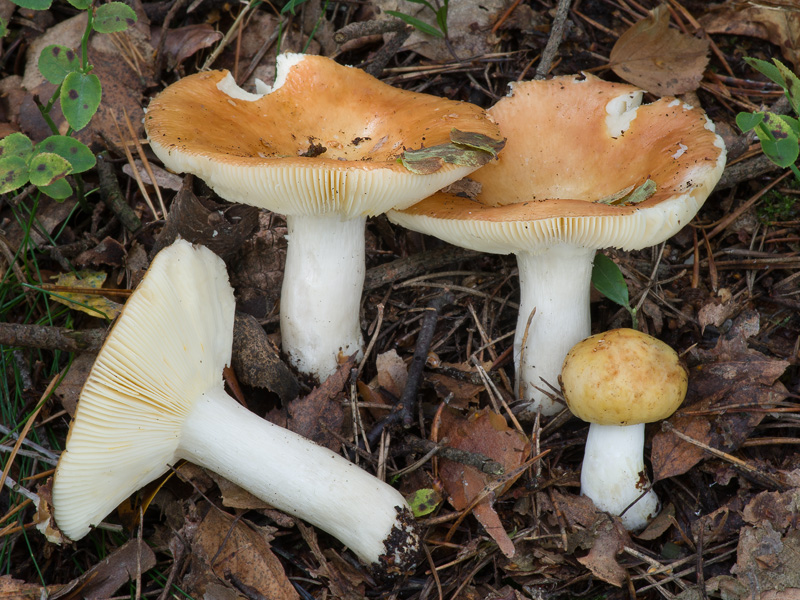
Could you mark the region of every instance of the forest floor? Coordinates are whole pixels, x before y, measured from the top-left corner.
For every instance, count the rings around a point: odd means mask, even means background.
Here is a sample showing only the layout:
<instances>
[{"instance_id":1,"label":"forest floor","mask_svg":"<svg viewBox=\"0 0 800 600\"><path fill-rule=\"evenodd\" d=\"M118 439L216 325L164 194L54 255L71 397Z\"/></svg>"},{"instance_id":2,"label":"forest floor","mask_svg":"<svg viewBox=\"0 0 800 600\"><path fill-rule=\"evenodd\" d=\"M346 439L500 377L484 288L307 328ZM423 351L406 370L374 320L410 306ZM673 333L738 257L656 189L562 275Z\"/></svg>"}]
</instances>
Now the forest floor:
<instances>
[{"instance_id":1,"label":"forest floor","mask_svg":"<svg viewBox=\"0 0 800 600\"><path fill-rule=\"evenodd\" d=\"M522 599L531 598L800 599L800 187L791 172L767 161L756 138L736 128L737 112L790 112L782 90L745 62L745 57L780 61L796 72L800 67L800 10L794 0L670 0L659 8L656 0L457 0L414 3L401 0L226 2L215 0L129 0L138 18L127 32L93 35L88 54L104 91L99 111L77 137L103 158L72 184L79 192L57 202L30 185L0 196L0 440L0 598L270 598ZM348 361L321 385L291 371L280 352L278 309L286 250L286 223L281 215L225 202L197 180L169 173L149 148L142 128L143 110L164 87L202 69L229 69L242 87L252 92L254 77L272 83L277 53L284 51L316 53L362 69L395 87L490 107L506 95L509 82L580 73L663 91L705 111L728 148L723 177L692 221L664 243L636 251L601 249L621 271L641 330L667 343L678 352L689 371L688 397L675 415L646 429L645 460L663 509L644 531L629 532L580 493L580 472L588 425L564 410L554 417L518 421L512 352L520 290L515 256L475 253L402 228L380 215L367 221L367 271L360 321L370 347L363 362ZM132 497L82 540L56 546L34 526L45 517L51 478L81 389L111 320L144 274L155 252L178 236L209 246L225 260L238 305L232 370L225 379L250 410L350 456L401 491L416 508L426 550L414 570L392 580L377 578L337 539L267 506L215 474L185 462ZM51 43L78 49L86 24L85 12L59 1L42 11L0 1L7 34L0 42L0 138L21 131L36 143L51 134L37 107L54 93L37 68L38 51ZM628 310L593 290L591 308L592 332L632 326ZM423 22L408 28L383 12L395 11ZM409 422L393 417L410 389ZM560 143L576 152L586 142L577 134ZM426 359L423 371L413 370L414 352ZM504 468L479 470L485 456ZM52 117L62 133L67 130L56 106ZM529 114L529 119L552 119L559 128L558 115ZM466 458L447 458L450 448L465 450ZM623 173L625 164L607 164L608 173Z\"/></svg>"}]
</instances>

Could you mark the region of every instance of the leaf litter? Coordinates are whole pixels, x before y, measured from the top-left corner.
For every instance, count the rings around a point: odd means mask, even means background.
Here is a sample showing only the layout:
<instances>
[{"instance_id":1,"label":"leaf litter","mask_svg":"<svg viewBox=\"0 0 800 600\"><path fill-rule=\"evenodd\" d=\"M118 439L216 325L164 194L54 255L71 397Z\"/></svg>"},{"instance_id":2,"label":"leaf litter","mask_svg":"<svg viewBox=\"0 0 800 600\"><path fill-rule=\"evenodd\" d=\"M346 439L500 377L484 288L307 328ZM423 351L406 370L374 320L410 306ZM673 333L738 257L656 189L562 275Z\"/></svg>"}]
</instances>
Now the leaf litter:
<instances>
[{"instance_id":1,"label":"leaf litter","mask_svg":"<svg viewBox=\"0 0 800 600\"><path fill-rule=\"evenodd\" d=\"M358 380L357 413L368 427L392 410L406 383L406 362L415 343L415 306L425 306L432 286L449 285L460 294L436 327L435 354L423 375L413 431L425 439L442 402L463 411L452 418L470 435L455 435L456 443L482 455L513 447L506 473L540 449L551 452L507 481L440 457L436 482L431 459L392 480L407 496L422 492L431 559L396 587L375 582L336 543L246 495L230 483L186 464L158 487L140 526L159 563L153 571L197 598L319 597L491 598L619 596L632 589L640 597L792 599L800 596L797 578L799 461L792 445L797 379L796 265L731 267L725 251L751 252L757 243L778 256L796 254L796 225L759 222L754 208L732 227L705 243L700 229L696 243L689 228L668 242L657 271L646 252L623 254L619 262L632 289L644 293L641 323L684 353L691 370L690 397L665 431L656 424L648 429L649 458L666 506L645 531L631 536L579 494L579 465L585 425L562 419L524 426L530 440L509 427L499 400L514 404L509 365L511 318L504 307L517 300L512 265L498 257L473 257L436 267L445 274L420 271L402 277L414 286L373 285L363 304L364 324L378 341ZM74 201L38 203L36 226L28 233L8 203L0 204L0 267L16 273L33 265L26 244L35 242L44 278L67 272L66 261L102 272L115 284L140 277L158 234L173 226L207 244L221 237L237 299L254 336L245 338L235 369L250 409L279 416L305 434L340 451L361 432L352 419L348 366L324 386L268 372L281 367L275 316L285 251L285 224L279 216L261 213L255 223L229 205L208 203L209 191L195 185L184 215L173 196L167 228L152 220L134 237L115 227L113 212L98 203L95 214L81 213ZM657 94L692 92L719 125L734 123L730 106L770 104L775 91L739 61L743 51L729 36L747 36L747 53L767 60L779 54L796 65L796 7L782 0L754 3L639 2L584 0L573 8L552 75L606 68L600 54L629 68L614 73ZM451 45L420 35L382 75L389 82L488 105L506 93L506 82L530 77L550 31L553 13L536 3L516 5L452 3ZM119 592L98 586L97 576L79 576L73 554L87 574L103 561L92 542L101 538L115 558L126 544L111 516L112 533L96 531L91 540L63 550L47 545L33 531L27 535L31 551L24 550L18 522L5 535L12 548L7 575L0 576L0 596L42 597L32 559L39 561L51 592L71 581L74 594L129 595L142 575L129 559L114 558ZM151 79L156 38L148 35L164 16L149 6L139 28L117 46L92 44L92 60L103 84L104 104L118 120L122 105L137 125L142 97L160 86ZM169 28L165 82L192 71L222 30L188 22L228 23L233 14L196 4ZM257 55L280 19L257 10L218 60L244 81L258 75L268 82L274 69L274 45ZM4 47L15 60L4 62L8 78L0 108L1 131L33 130L38 114L30 93L22 103L16 77L33 72L3 39ZM429 253L428 243L375 219L367 230L371 269ZM391 430L363 466L392 474L425 456L399 449L404 432ZM727 197L718 194L700 213L698 224L714 223L770 179L754 175ZM76 359L47 416L71 409L92 357ZM50 355L30 353L30 383L24 387L25 408L36 404L48 382L41 369ZM98 149L120 143L114 122L97 120L87 128ZM26 30L30 40L75 45L67 30L44 27ZM597 329L627 324L604 300L593 307ZM301 50L311 29L298 18L287 30L286 47ZM364 39L340 60L355 65L378 49L375 38ZM444 483L461 485L461 509L439 502ZM149 214L138 191L123 188L128 205L147 222ZM464 481L487 495L471 511L487 523L458 512L471 508ZM70 310L76 328L99 326L94 316ZM124 61L122 47L138 49L141 73ZM497 390L489 389L474 370L474 354ZM500 427L463 425L480 413ZM16 458L10 474L31 488ZM369 19L375 6L363 4L353 19ZM140 581L149 597L161 593L146 576ZM433 23L424 5L403 6ZM56 415L55 436L65 437L65 419ZM491 276L458 275L459 270L489 272ZM377 304L385 306L385 322L376 321ZM477 318L467 318L466 303L475 305ZM443 157L435 155L426 169L437 169ZM710 36L700 38L694 17ZM720 287L731 293L709 301ZM450 63L429 63L425 54ZM126 74L121 83L106 74ZM62 235L53 249L48 238Z\"/></svg>"}]
</instances>

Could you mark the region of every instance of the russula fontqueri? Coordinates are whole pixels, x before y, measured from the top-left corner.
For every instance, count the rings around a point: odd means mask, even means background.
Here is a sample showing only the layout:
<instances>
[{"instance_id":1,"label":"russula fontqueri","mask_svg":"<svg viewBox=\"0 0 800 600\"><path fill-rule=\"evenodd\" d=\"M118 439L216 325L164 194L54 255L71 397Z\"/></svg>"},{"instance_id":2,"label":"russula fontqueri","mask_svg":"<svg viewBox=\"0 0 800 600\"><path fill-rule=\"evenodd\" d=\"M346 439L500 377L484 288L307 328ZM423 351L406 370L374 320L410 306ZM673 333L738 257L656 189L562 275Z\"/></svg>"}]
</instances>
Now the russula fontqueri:
<instances>
[{"instance_id":1,"label":"russula fontqueri","mask_svg":"<svg viewBox=\"0 0 800 600\"><path fill-rule=\"evenodd\" d=\"M261 85L255 95L240 89L227 71L195 73L169 86L150 102L144 121L151 148L169 170L196 174L226 200L257 206L287 216L288 246L281 298L281 333L284 352L299 370L324 379L336 370L338 357L363 351L359 312L365 269L364 229L366 218L394 207L405 208L466 175L493 158L503 143L497 127L478 106L394 88L355 68L343 66L321 56L285 54L278 57L276 81L272 87Z\"/></svg>"},{"instance_id":2,"label":"russula fontqueri","mask_svg":"<svg viewBox=\"0 0 800 600\"><path fill-rule=\"evenodd\" d=\"M557 388L557 377L568 349L591 333L589 303L592 263L596 250L608 247L632 250L655 245L671 237L691 220L715 186L723 170L726 156L724 144L704 112L669 97L641 106L642 90L626 84L610 83L589 75L582 79L572 76L512 84L510 93L488 111L498 124L507 143L499 158L469 176L481 186L474 196L438 193L409 208L388 212L391 221L466 248L492 253L517 254L521 295L514 349L518 394L523 399L519 416L552 415L562 408L540 389L549 390L544 381ZM522 348L528 318L536 310ZM652 192L633 197L650 186Z\"/></svg>"},{"instance_id":3,"label":"russula fontqueri","mask_svg":"<svg viewBox=\"0 0 800 600\"><path fill-rule=\"evenodd\" d=\"M133 492L167 472L181 458L217 472L280 510L301 518L338 538L378 574L398 574L414 566L419 549L418 533L407 504L399 492L341 456L297 434L262 419L244 408L224 391L222 373L231 356L235 303L223 261L208 249L179 240L157 254L143 280L125 304L123 312L108 335L81 392L66 444L55 473L52 494L53 513L56 525L68 538L79 540Z\"/></svg>"},{"instance_id":4,"label":"russula fontqueri","mask_svg":"<svg viewBox=\"0 0 800 600\"><path fill-rule=\"evenodd\" d=\"M592 499L598 509L621 517L623 525L630 530L641 530L659 511L659 501L649 482L643 459L645 424L666 419L676 411L685 397L688 384L688 373L674 350L662 341L633 329L617 329L588 337L575 345L566 356L561 373L562 390L570 410L579 418L590 423L581 473L581 493Z\"/></svg>"}]
</instances>

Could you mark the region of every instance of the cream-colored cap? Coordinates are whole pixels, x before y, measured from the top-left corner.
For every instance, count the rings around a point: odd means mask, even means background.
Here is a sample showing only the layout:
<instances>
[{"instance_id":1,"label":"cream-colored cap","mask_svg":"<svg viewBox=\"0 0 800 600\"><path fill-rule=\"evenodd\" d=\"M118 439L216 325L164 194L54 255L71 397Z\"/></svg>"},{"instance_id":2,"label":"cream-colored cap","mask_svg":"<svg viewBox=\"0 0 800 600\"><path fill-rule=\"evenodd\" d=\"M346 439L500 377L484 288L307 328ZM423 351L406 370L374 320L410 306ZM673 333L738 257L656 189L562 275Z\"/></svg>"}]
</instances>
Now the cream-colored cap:
<instances>
[{"instance_id":1,"label":"cream-colored cap","mask_svg":"<svg viewBox=\"0 0 800 600\"><path fill-rule=\"evenodd\" d=\"M635 330L622 328L594 335L576 344L567 354L561 374L562 391L571 412L584 421L601 425L628 425L653 422L667 418L675 412L685 398L688 382L688 374L675 351L662 341Z\"/></svg>"},{"instance_id":2,"label":"cream-colored cap","mask_svg":"<svg viewBox=\"0 0 800 600\"><path fill-rule=\"evenodd\" d=\"M278 57L276 85L254 95L239 88L226 70L193 74L167 87L149 105L144 122L151 148L170 170L196 174L225 199L265 208L286 215L338 214L345 218L379 214L393 207L405 208L468 174L491 159L503 142L496 125L479 106L394 88L355 68L347 67L321 56L286 54Z\"/></svg>"},{"instance_id":3,"label":"cream-colored cap","mask_svg":"<svg viewBox=\"0 0 800 600\"><path fill-rule=\"evenodd\" d=\"M481 186L474 198L440 192L405 210L389 212L389 218L402 226L435 236L459 246L492 253L538 252L556 244L572 244L586 248L640 249L667 240L691 220L719 180L725 164L725 145L704 112L669 97L641 106L642 91L630 85L605 82L589 74L583 79L572 76L514 84L510 94L487 111L498 123L507 143L498 159L469 176ZM649 179L657 185L654 195L637 204L601 204L621 191L643 184Z\"/></svg>"}]
</instances>

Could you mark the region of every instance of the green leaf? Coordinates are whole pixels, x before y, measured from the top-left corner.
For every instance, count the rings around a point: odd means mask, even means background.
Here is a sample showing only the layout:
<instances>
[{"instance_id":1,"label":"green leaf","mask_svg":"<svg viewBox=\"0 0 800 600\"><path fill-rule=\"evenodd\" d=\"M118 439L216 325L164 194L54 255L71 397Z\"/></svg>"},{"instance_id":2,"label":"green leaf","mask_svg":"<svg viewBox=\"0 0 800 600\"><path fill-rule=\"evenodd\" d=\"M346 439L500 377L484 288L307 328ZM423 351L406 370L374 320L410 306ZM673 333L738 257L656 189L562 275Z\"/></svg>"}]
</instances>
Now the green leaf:
<instances>
[{"instance_id":1,"label":"green leaf","mask_svg":"<svg viewBox=\"0 0 800 600\"><path fill-rule=\"evenodd\" d=\"M646 200L656 193L657 184L649 178L639 186L631 185L613 194L594 201L594 203L604 204L612 206L628 206L638 204Z\"/></svg>"},{"instance_id":2,"label":"green leaf","mask_svg":"<svg viewBox=\"0 0 800 600\"><path fill-rule=\"evenodd\" d=\"M467 166L479 167L484 165L496 156L505 143L504 139L495 139L485 135L473 132L466 132L453 128L450 133L451 142L414 150L405 150L400 158L400 162L410 171L417 174L429 174L438 171L446 163Z\"/></svg>"},{"instance_id":3,"label":"green leaf","mask_svg":"<svg viewBox=\"0 0 800 600\"><path fill-rule=\"evenodd\" d=\"M77 131L84 128L89 122L99 107L102 93L100 80L96 75L73 72L66 76L63 82L60 95L62 111L68 123L73 130Z\"/></svg>"},{"instance_id":4,"label":"green leaf","mask_svg":"<svg viewBox=\"0 0 800 600\"><path fill-rule=\"evenodd\" d=\"M66 179L62 178L47 186L39 186L40 190L47 195L56 200L63 200L69 197L72 193L72 188Z\"/></svg>"},{"instance_id":5,"label":"green leaf","mask_svg":"<svg viewBox=\"0 0 800 600\"><path fill-rule=\"evenodd\" d=\"M290 0L281 8L280 14L284 14L290 11L294 16L296 8L305 2L307 0Z\"/></svg>"},{"instance_id":6,"label":"green leaf","mask_svg":"<svg viewBox=\"0 0 800 600\"><path fill-rule=\"evenodd\" d=\"M100 5L96 10L93 26L96 31L102 33L111 33L124 31L133 26L137 20L137 16L134 10L127 5L120 2L110 2L107 4Z\"/></svg>"},{"instance_id":7,"label":"green leaf","mask_svg":"<svg viewBox=\"0 0 800 600\"><path fill-rule=\"evenodd\" d=\"M599 253L595 255L592 273L592 282L597 291L619 305L626 308L630 308L628 287L620 270L615 262L602 253Z\"/></svg>"},{"instance_id":8,"label":"green leaf","mask_svg":"<svg viewBox=\"0 0 800 600\"><path fill-rule=\"evenodd\" d=\"M788 167L796 162L800 153L800 143L797 136L790 125L777 115L767 112L764 121L755 128L756 133L759 138L764 154L774 163L783 168Z\"/></svg>"},{"instance_id":9,"label":"green leaf","mask_svg":"<svg viewBox=\"0 0 800 600\"><path fill-rule=\"evenodd\" d=\"M787 67L780 61L774 58L773 61L780 73L784 78L786 83L783 87L793 109L796 114L800 114L800 79Z\"/></svg>"},{"instance_id":10,"label":"green leaf","mask_svg":"<svg viewBox=\"0 0 800 600\"><path fill-rule=\"evenodd\" d=\"M49 9L52 3L52 0L12 0L12 2L18 6L32 10L45 10Z\"/></svg>"},{"instance_id":11,"label":"green leaf","mask_svg":"<svg viewBox=\"0 0 800 600\"><path fill-rule=\"evenodd\" d=\"M446 35L448 31L447 22L448 10L447 6L442 6L436 13L436 20L438 25L442 32Z\"/></svg>"},{"instance_id":12,"label":"green leaf","mask_svg":"<svg viewBox=\"0 0 800 600\"><path fill-rule=\"evenodd\" d=\"M796 137L800 138L800 119L794 118L790 116L786 115L778 115L778 117L786 123L789 127Z\"/></svg>"},{"instance_id":13,"label":"green leaf","mask_svg":"<svg viewBox=\"0 0 800 600\"><path fill-rule=\"evenodd\" d=\"M386 13L399 19L419 30L421 32L434 37L443 38L444 36L443 32L427 23L409 15L396 11L387 10Z\"/></svg>"},{"instance_id":14,"label":"green leaf","mask_svg":"<svg viewBox=\"0 0 800 600\"><path fill-rule=\"evenodd\" d=\"M79 173L84 172L94 167L96 163L96 159L93 153L85 144L71 137L60 135L55 135L49 137L37 144L36 149L39 152L47 152L56 154L62 157L68 161L72 168L72 173Z\"/></svg>"},{"instance_id":15,"label":"green leaf","mask_svg":"<svg viewBox=\"0 0 800 600\"><path fill-rule=\"evenodd\" d=\"M50 185L72 172L70 162L59 155L47 152L43 152L35 155L30 161L29 166L30 182L40 187Z\"/></svg>"},{"instance_id":16,"label":"green leaf","mask_svg":"<svg viewBox=\"0 0 800 600\"><path fill-rule=\"evenodd\" d=\"M1 38L5 37L8 33L7 23L4 19L0 18L0 38Z\"/></svg>"},{"instance_id":17,"label":"green leaf","mask_svg":"<svg viewBox=\"0 0 800 600\"><path fill-rule=\"evenodd\" d=\"M751 113L745 112L741 112L736 115L736 124L743 132L747 132L753 129L763 121L765 116L762 112Z\"/></svg>"},{"instance_id":18,"label":"green leaf","mask_svg":"<svg viewBox=\"0 0 800 600\"><path fill-rule=\"evenodd\" d=\"M43 49L39 57L38 64L39 70L48 82L56 85L60 84L69 73L80 70L80 58L74 50L68 47L60 45L49 45Z\"/></svg>"},{"instance_id":19,"label":"green leaf","mask_svg":"<svg viewBox=\"0 0 800 600\"><path fill-rule=\"evenodd\" d=\"M780 70L772 63L758 59L746 57L744 59L746 63L756 70L763 74L772 81L785 89L787 88L786 82Z\"/></svg>"},{"instance_id":20,"label":"green leaf","mask_svg":"<svg viewBox=\"0 0 800 600\"><path fill-rule=\"evenodd\" d=\"M0 140L0 159L6 159L12 157L18 157L23 159L27 162L30 155L33 151L33 143L28 137L21 133L13 133Z\"/></svg>"},{"instance_id":21,"label":"green leaf","mask_svg":"<svg viewBox=\"0 0 800 600\"><path fill-rule=\"evenodd\" d=\"M18 156L10 156L5 158L0 158L0 194L9 192L19 188L29 182L29 173L27 161L23 158Z\"/></svg>"},{"instance_id":22,"label":"green leaf","mask_svg":"<svg viewBox=\"0 0 800 600\"><path fill-rule=\"evenodd\" d=\"M79 10L86 10L92 5L92 0L68 0L69 3L74 7Z\"/></svg>"},{"instance_id":23,"label":"green leaf","mask_svg":"<svg viewBox=\"0 0 800 600\"><path fill-rule=\"evenodd\" d=\"M414 516L418 518L425 516L433 512L442 502L442 497L435 489L429 488L422 488L413 493L407 500Z\"/></svg>"}]
</instances>

